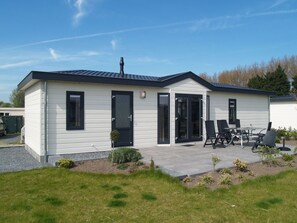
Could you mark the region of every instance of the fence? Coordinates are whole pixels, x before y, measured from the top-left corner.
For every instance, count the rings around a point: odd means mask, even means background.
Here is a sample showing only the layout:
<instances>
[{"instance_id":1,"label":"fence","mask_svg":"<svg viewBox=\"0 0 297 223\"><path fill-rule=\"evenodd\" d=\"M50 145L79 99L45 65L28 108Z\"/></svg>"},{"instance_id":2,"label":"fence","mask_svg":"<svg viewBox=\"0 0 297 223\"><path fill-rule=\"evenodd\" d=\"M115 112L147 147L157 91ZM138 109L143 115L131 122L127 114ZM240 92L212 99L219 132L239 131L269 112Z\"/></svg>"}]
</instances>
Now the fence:
<instances>
[{"instance_id":1,"label":"fence","mask_svg":"<svg viewBox=\"0 0 297 223\"><path fill-rule=\"evenodd\" d=\"M24 121L23 116L3 116L2 118L6 126L6 128L7 134L18 133L20 133L22 128L24 124Z\"/></svg>"}]
</instances>

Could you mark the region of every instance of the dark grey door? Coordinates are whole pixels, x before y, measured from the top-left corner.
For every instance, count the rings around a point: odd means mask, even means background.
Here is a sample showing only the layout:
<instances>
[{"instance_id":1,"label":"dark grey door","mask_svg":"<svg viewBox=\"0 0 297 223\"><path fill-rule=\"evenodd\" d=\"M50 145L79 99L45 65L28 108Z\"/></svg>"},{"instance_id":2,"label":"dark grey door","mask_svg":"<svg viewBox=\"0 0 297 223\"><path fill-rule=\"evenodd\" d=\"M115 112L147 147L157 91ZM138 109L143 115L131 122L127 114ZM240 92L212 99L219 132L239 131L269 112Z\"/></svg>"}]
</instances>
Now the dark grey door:
<instances>
[{"instance_id":1,"label":"dark grey door","mask_svg":"<svg viewBox=\"0 0 297 223\"><path fill-rule=\"evenodd\" d=\"M176 122L176 143L181 142L202 141L202 126L203 122L202 115L202 102L201 104L202 95L177 94L176 95L176 101L175 99L176 107L176 114L175 118Z\"/></svg>"},{"instance_id":2,"label":"dark grey door","mask_svg":"<svg viewBox=\"0 0 297 223\"><path fill-rule=\"evenodd\" d=\"M117 91L112 91L112 130L118 130L120 134L119 141L115 142L115 146L117 147L124 146L133 146L133 92Z\"/></svg>"}]
</instances>

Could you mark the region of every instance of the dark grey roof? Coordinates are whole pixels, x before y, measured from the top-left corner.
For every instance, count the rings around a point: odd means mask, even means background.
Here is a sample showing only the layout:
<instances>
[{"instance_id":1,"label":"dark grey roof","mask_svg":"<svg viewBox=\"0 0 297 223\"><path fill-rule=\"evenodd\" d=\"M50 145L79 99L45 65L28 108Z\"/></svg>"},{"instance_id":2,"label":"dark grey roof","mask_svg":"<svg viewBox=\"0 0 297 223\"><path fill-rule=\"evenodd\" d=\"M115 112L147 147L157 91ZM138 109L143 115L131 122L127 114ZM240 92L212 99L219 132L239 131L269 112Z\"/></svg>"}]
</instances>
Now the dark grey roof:
<instances>
[{"instance_id":1,"label":"dark grey roof","mask_svg":"<svg viewBox=\"0 0 297 223\"><path fill-rule=\"evenodd\" d=\"M293 101L297 101L297 94L295 95L291 95L281 96L277 96L271 97L270 101L273 102L278 102Z\"/></svg>"},{"instance_id":2,"label":"dark grey roof","mask_svg":"<svg viewBox=\"0 0 297 223\"><path fill-rule=\"evenodd\" d=\"M58 80L63 81L82 82L101 83L112 84L129 85L140 86L163 87L176 83L185 79L190 78L205 87L213 91L231 92L242 93L257 94L270 95L274 95L274 92L260 90L247 88L231 85L215 83L211 83L201 78L192 72L191 71L160 77L156 76L152 76L129 74L125 74L121 77L120 73L99 71L83 70L68 70L64 71L45 72L39 71L32 71L19 83L18 88L21 89L28 84L33 80Z\"/></svg>"}]
</instances>

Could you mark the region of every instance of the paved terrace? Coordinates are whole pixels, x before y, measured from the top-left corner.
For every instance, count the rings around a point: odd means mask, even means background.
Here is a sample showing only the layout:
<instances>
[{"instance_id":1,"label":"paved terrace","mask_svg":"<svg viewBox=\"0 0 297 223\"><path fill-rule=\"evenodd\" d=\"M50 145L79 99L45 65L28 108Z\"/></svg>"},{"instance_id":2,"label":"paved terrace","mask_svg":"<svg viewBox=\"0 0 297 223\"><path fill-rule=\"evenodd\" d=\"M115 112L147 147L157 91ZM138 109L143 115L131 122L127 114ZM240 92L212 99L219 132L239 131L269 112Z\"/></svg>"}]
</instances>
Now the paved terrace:
<instances>
[{"instance_id":1,"label":"paved terrace","mask_svg":"<svg viewBox=\"0 0 297 223\"><path fill-rule=\"evenodd\" d=\"M231 145L225 148L218 146L214 150L210 145L203 148L203 144L204 143L200 142L195 144L190 143L182 145L174 146L159 146L150 148L146 148L140 149L144 162L149 163L152 158L156 164L163 171L173 176L178 177L182 177L188 175L196 175L213 170L211 158L212 154L216 154L221 160L216 166L216 169L221 168L226 168L233 167L233 161L238 158L243 161L250 163L259 162L260 158L259 154L251 152L253 142L248 143L244 143L244 147L243 150L240 146L240 142L236 142L235 146Z\"/></svg>"}]
</instances>

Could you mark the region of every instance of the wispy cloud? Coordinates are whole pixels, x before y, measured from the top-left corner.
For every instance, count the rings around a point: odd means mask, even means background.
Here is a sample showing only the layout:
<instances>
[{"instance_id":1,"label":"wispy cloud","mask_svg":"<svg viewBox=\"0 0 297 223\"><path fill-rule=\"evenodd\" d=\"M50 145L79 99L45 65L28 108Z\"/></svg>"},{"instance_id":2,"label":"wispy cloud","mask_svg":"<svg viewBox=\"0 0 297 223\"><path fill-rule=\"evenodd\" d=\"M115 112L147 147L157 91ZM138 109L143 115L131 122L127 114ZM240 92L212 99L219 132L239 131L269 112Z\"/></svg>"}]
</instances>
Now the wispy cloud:
<instances>
[{"instance_id":1,"label":"wispy cloud","mask_svg":"<svg viewBox=\"0 0 297 223\"><path fill-rule=\"evenodd\" d=\"M77 36L57 38L55 39L46 40L19 45L5 49L15 49L45 44L58 42L75 40L92 38L102 36L107 36L119 34L126 33L151 30L167 28L182 26L189 25L191 29L195 30L195 25L201 27L196 30L211 29L218 30L224 28L233 28L241 25L231 23L227 24L221 23L224 25L218 26L214 29L215 25L214 26L215 22L219 23L220 22L229 21L237 19L238 20L246 18L272 16L290 14L297 14L297 9L292 9L290 10L286 10L270 11L254 13L241 14L228 16L217 17L201 19L171 23L153 26L136 27L127 29L118 30L107 32L103 32L83 35ZM212 24L212 26L209 25Z\"/></svg>"},{"instance_id":2,"label":"wispy cloud","mask_svg":"<svg viewBox=\"0 0 297 223\"><path fill-rule=\"evenodd\" d=\"M87 2L87 0L68 0L68 2L74 6L76 11L74 15L73 16L73 23L74 25L78 25L81 19L86 15L86 11L85 6Z\"/></svg>"},{"instance_id":3,"label":"wispy cloud","mask_svg":"<svg viewBox=\"0 0 297 223\"><path fill-rule=\"evenodd\" d=\"M13 63L2 64L2 66L0 63L0 69L4 69L13 68L19 67L32 65L34 61L30 60L26 60L28 61L24 61Z\"/></svg>"},{"instance_id":4,"label":"wispy cloud","mask_svg":"<svg viewBox=\"0 0 297 223\"><path fill-rule=\"evenodd\" d=\"M60 56L53 48L49 48L49 52L52 58L52 59L57 60Z\"/></svg>"},{"instance_id":5,"label":"wispy cloud","mask_svg":"<svg viewBox=\"0 0 297 223\"><path fill-rule=\"evenodd\" d=\"M111 42L111 45L112 49L115 50L117 46L117 40L113 39L114 40L111 40L110 44Z\"/></svg>"},{"instance_id":6,"label":"wispy cloud","mask_svg":"<svg viewBox=\"0 0 297 223\"><path fill-rule=\"evenodd\" d=\"M279 6L289 1L290 0L277 0L267 9L271 9Z\"/></svg>"}]
</instances>

